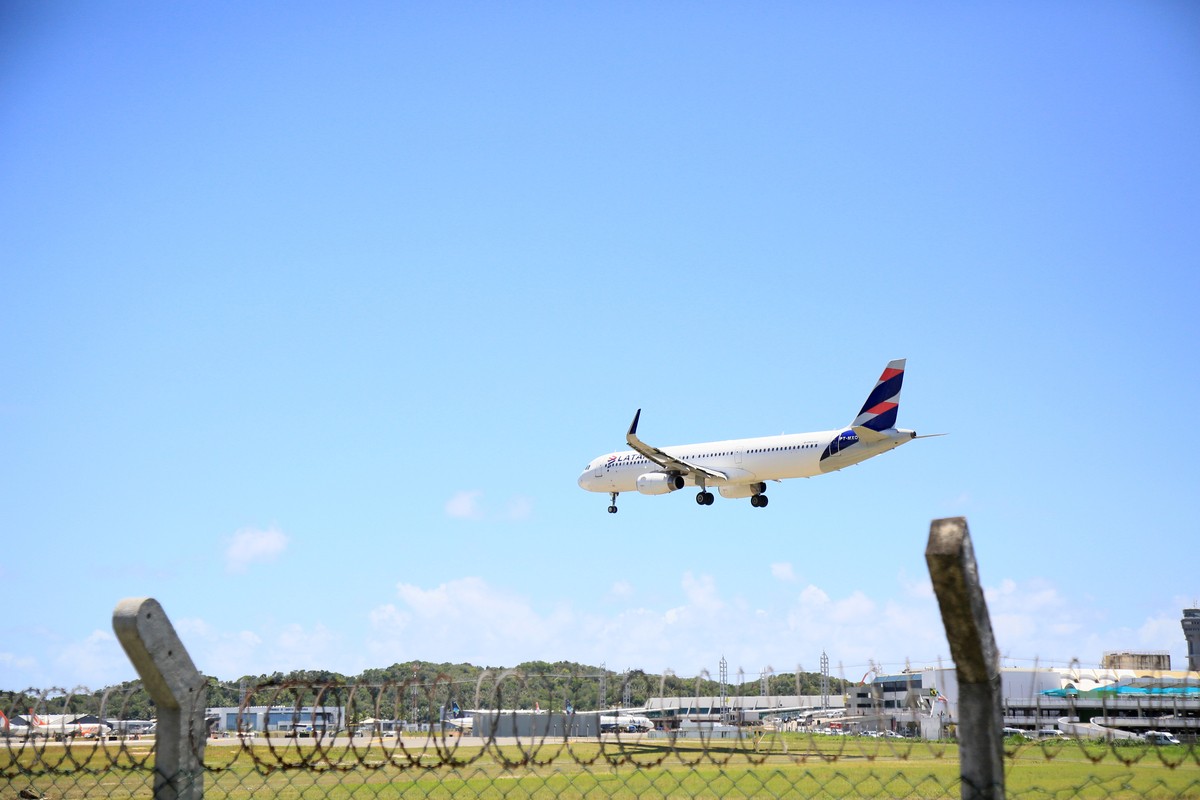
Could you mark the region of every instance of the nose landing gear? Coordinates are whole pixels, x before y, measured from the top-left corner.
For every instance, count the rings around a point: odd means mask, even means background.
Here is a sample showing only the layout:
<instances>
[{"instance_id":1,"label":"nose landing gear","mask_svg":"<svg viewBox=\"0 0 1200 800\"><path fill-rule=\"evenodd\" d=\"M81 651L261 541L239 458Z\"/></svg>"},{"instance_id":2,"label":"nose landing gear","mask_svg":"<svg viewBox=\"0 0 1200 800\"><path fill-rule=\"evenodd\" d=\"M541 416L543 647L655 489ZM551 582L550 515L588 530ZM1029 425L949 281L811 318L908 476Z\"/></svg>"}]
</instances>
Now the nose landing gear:
<instances>
[{"instance_id":1,"label":"nose landing gear","mask_svg":"<svg viewBox=\"0 0 1200 800\"><path fill-rule=\"evenodd\" d=\"M617 492L610 492L610 505L608 508L608 513L613 514L617 513L618 509L616 505Z\"/></svg>"}]
</instances>

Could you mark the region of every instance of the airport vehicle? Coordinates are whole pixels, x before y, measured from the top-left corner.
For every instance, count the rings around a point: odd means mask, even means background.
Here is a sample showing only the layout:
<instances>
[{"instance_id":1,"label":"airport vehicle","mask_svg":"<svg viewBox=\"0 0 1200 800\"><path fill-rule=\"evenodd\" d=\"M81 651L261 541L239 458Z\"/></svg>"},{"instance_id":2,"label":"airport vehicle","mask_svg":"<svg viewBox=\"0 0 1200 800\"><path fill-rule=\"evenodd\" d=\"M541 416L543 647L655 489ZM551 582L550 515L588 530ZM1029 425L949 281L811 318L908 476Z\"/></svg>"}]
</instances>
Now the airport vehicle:
<instances>
[{"instance_id":1,"label":"airport vehicle","mask_svg":"<svg viewBox=\"0 0 1200 800\"><path fill-rule=\"evenodd\" d=\"M1044 727L1035 732L1036 738L1039 740L1056 739L1061 739L1070 738L1058 728L1050 727Z\"/></svg>"},{"instance_id":2,"label":"airport vehicle","mask_svg":"<svg viewBox=\"0 0 1200 800\"><path fill-rule=\"evenodd\" d=\"M1158 745L1179 744L1181 743L1179 739L1169 732L1161 732L1152 730L1146 732L1143 736L1144 740L1149 743Z\"/></svg>"},{"instance_id":3,"label":"airport vehicle","mask_svg":"<svg viewBox=\"0 0 1200 800\"><path fill-rule=\"evenodd\" d=\"M648 495L663 495L691 485L699 488L695 501L700 505L712 505L715 496L707 488L714 485L725 498L750 498L751 507L767 507L766 482L819 475L836 471L889 451L914 439L940 435L918 436L915 431L895 428L906 359L889 361L854 421L845 427L827 431L719 441L659 448L644 443L637 435L641 409L637 411L625 439L632 450L609 453L593 459L578 478L578 485L588 491L610 493L609 513L616 513L618 493L634 491Z\"/></svg>"}]
</instances>

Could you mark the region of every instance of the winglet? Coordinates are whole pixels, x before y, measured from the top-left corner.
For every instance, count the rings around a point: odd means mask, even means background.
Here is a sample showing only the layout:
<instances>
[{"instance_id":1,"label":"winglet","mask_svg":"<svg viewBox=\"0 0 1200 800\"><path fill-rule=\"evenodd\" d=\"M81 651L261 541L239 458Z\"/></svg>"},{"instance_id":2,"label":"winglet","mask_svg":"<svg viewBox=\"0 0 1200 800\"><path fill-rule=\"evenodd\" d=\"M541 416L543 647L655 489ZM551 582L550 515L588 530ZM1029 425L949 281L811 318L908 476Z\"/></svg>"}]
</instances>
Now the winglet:
<instances>
[{"instance_id":1,"label":"winglet","mask_svg":"<svg viewBox=\"0 0 1200 800\"><path fill-rule=\"evenodd\" d=\"M640 417L640 413L641 409L639 408L635 414L635 416L629 429L628 434L630 436L636 435L636 432Z\"/></svg>"}]
</instances>

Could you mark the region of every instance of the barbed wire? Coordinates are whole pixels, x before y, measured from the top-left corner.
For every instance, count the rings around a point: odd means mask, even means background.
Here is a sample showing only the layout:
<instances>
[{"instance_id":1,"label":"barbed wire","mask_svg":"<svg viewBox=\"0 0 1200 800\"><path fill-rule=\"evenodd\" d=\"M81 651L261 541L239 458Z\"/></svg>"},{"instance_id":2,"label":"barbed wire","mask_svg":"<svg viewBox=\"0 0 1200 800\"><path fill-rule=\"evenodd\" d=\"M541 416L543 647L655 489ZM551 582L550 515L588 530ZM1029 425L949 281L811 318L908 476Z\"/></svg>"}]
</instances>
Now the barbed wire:
<instances>
[{"instance_id":1,"label":"barbed wire","mask_svg":"<svg viewBox=\"0 0 1200 800\"><path fill-rule=\"evenodd\" d=\"M743 797L951 797L960 793L959 748L952 722L942 739L900 735L892 725L925 713L923 706L892 710L887 731L878 730L888 708L858 720L829 708L775 714L782 697L729 697L760 712L731 726L714 721L729 709L713 710L710 696L677 696L656 709L614 707L595 691L596 675L491 669L468 681L441 675L366 683L273 679L250 685L211 682L205 729L187 744L202 756L207 797L225 797L286 789L301 796L324 797L334 789L402 797L446 796L560 797L564 791L578 796ZM152 797L157 740L153 726L153 708L137 682L96 692L82 688L0 692L4 728L0 748L0 797ZM1041 737L1035 729L1009 735L1004 741L1008 797L1200 798L1200 699L1150 694L1133 700L1135 710L1172 730L1138 737L1128 730L1091 740L1080 735ZM1102 696L1095 706L1109 722L1120 722L1130 703ZM665 678L637 677L639 695L663 687ZM228 705L214 705L213 697L237 699Z\"/></svg>"}]
</instances>

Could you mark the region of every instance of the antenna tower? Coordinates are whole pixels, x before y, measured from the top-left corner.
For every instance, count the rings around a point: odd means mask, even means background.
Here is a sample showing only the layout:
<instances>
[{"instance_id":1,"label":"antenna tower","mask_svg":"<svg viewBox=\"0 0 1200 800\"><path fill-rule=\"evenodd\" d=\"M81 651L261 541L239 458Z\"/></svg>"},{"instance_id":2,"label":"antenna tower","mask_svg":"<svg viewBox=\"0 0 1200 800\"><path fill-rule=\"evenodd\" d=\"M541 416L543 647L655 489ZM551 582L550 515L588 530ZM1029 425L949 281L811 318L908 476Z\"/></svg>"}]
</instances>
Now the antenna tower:
<instances>
[{"instance_id":1,"label":"antenna tower","mask_svg":"<svg viewBox=\"0 0 1200 800\"><path fill-rule=\"evenodd\" d=\"M727 661L723 655L719 663L720 693L721 721L724 723L728 721L727 701L728 694L727 690L728 670Z\"/></svg>"},{"instance_id":2,"label":"antenna tower","mask_svg":"<svg viewBox=\"0 0 1200 800\"><path fill-rule=\"evenodd\" d=\"M822 704L826 710L829 706L830 681L829 672L829 659L825 651L822 651L820 662L821 678L821 686Z\"/></svg>"}]
</instances>

